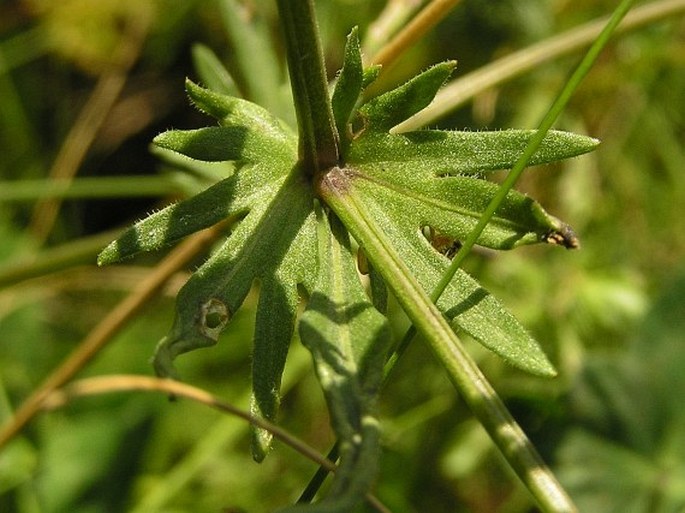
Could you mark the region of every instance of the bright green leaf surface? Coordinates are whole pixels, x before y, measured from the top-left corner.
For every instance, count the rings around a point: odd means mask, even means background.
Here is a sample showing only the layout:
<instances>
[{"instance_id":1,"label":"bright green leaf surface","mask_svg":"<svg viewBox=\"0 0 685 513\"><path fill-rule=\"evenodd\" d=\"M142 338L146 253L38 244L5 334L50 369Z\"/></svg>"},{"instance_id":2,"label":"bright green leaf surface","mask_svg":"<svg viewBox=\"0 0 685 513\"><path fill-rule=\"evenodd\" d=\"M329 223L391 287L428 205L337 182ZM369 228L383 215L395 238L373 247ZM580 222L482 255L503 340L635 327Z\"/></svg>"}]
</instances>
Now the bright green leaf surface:
<instances>
[{"instance_id":1,"label":"bright green leaf surface","mask_svg":"<svg viewBox=\"0 0 685 513\"><path fill-rule=\"evenodd\" d=\"M513 365L535 374L550 376L556 374L541 348L514 317L505 310L500 303L464 271L459 271L438 302L439 309L460 328ZM388 210L388 206L359 187L361 180L357 180L353 175L341 178L347 182L340 188L364 207L365 214L379 226L386 243L391 245L426 293L430 293L447 268L448 260L436 252L411 219L393 210ZM397 287L393 280L403 280L403 276L396 276L391 280L385 275L388 286L397 293ZM382 262L373 262L378 268Z\"/></svg>"},{"instance_id":2,"label":"bright green leaf surface","mask_svg":"<svg viewBox=\"0 0 685 513\"><path fill-rule=\"evenodd\" d=\"M159 147L173 150L190 158L212 162L223 161L239 161L256 162L266 153L279 152L278 144L275 148L271 147L272 140L253 130L249 130L241 126L223 126L219 127L208 127L195 130L175 131L169 131L161 134L152 141Z\"/></svg>"},{"instance_id":3,"label":"bright green leaf surface","mask_svg":"<svg viewBox=\"0 0 685 513\"><path fill-rule=\"evenodd\" d=\"M475 225L497 189L496 184L470 177L422 178L417 176L407 179L407 173L399 176L390 170L382 175L365 173L364 167L352 171L355 190L363 200L379 204L386 216L390 217L407 232L418 232L424 226L428 226L453 239L464 239ZM520 245L546 241L565 241L563 233L573 238L568 227L545 212L540 205L525 195L512 191L480 237L478 243L494 249L509 249ZM574 239L567 244L574 245Z\"/></svg>"},{"instance_id":4,"label":"bright green leaf surface","mask_svg":"<svg viewBox=\"0 0 685 513\"><path fill-rule=\"evenodd\" d=\"M292 333L297 302L297 285L303 283L306 289L311 289L317 264L315 224L313 210L314 199L307 188L298 178L298 168L294 168L295 172L285 183L275 183L270 197L260 198L260 203L254 206L219 250L194 273L179 293L177 300L177 315L171 332L158 346L154 361L156 372L163 376L176 376L172 363L176 356L190 350L215 344L220 333L240 306L255 280L260 281L261 289L255 334L255 349L253 369L254 393L253 412L273 420L278 404L278 392L286 354ZM254 448L257 459L264 457L269 438L266 434L260 433Z\"/></svg>"},{"instance_id":5,"label":"bright green leaf surface","mask_svg":"<svg viewBox=\"0 0 685 513\"><path fill-rule=\"evenodd\" d=\"M136 223L119 238L107 246L98 257L98 264L103 265L110 264L140 252L160 249L192 233L208 227L234 215L242 215L256 202L266 201L274 186L283 182L283 177L278 175L281 170L256 166L251 166L243 168L232 176L216 184L184 201L169 206Z\"/></svg>"},{"instance_id":6,"label":"bright green leaf surface","mask_svg":"<svg viewBox=\"0 0 685 513\"><path fill-rule=\"evenodd\" d=\"M203 88L187 79L186 84L187 93L194 104L202 111L218 120L222 126L231 126L240 127L250 132L253 137L258 137L265 146L264 149L270 149L273 153L279 146L286 155L291 152L296 141L296 137L288 126L265 109L251 102L237 98L220 94Z\"/></svg>"},{"instance_id":7,"label":"bright green leaf surface","mask_svg":"<svg viewBox=\"0 0 685 513\"><path fill-rule=\"evenodd\" d=\"M158 145L193 159L216 160L233 160L239 165L232 175L187 200L170 206L139 222L106 248L99 257L100 264L110 263L139 252L157 249L184 236L233 216L244 216L222 247L195 273L180 292L177 301L177 316L171 332L158 346L154 361L157 374L174 376L173 359L184 352L216 343L220 333L240 306L255 280L261 285L254 344L253 387L252 411L272 420L278 408L280 380L293 330L299 283L311 289L317 265L313 208L314 200L310 188L302 180L302 170L296 163L296 143L291 133L282 129L282 124L256 105L207 91L188 82L190 98L204 111L219 117L222 126L197 130L168 132L155 139ZM256 433L254 448L255 459L262 459L269 447L270 435L261 431Z\"/></svg>"},{"instance_id":8,"label":"bright green leaf surface","mask_svg":"<svg viewBox=\"0 0 685 513\"><path fill-rule=\"evenodd\" d=\"M161 134L154 141L161 148L173 151L194 160L215 161L235 161L238 167L234 174L187 200L167 207L137 223L103 251L97 260L102 265L112 263L139 252L158 249L181 238L232 216L245 213L253 204L266 201L290 171L296 160L296 140L293 134L265 110L249 102L208 91L188 81L186 85L191 99L204 111L218 118L222 126L185 131L172 131Z\"/></svg>"},{"instance_id":9,"label":"bright green leaf surface","mask_svg":"<svg viewBox=\"0 0 685 513\"><path fill-rule=\"evenodd\" d=\"M377 97L360 107L359 114L363 120L365 129L375 131L386 131L390 129L426 107L433 99L438 90L448 78L457 64L453 61L449 61L434 66L399 87Z\"/></svg>"},{"instance_id":10,"label":"bright green leaf surface","mask_svg":"<svg viewBox=\"0 0 685 513\"><path fill-rule=\"evenodd\" d=\"M449 174L471 174L511 168L524 150L529 138L533 135L534 130L511 130L476 132L427 130L398 134L365 132L352 143L346 155L347 164L364 163L368 165L376 164L380 172L384 171L391 163L395 164L397 169L403 169L410 177L419 174L438 176ZM583 154L595 149L599 143L596 139L572 133L552 131L545 138L541 147L529 161L529 165L542 164Z\"/></svg>"},{"instance_id":11,"label":"bright green leaf surface","mask_svg":"<svg viewBox=\"0 0 685 513\"><path fill-rule=\"evenodd\" d=\"M349 34L345 50L345 58L344 63L337 80L331 101L335 121L337 130L341 137L347 132L347 125L363 87L364 77L358 32L356 28Z\"/></svg>"}]
</instances>

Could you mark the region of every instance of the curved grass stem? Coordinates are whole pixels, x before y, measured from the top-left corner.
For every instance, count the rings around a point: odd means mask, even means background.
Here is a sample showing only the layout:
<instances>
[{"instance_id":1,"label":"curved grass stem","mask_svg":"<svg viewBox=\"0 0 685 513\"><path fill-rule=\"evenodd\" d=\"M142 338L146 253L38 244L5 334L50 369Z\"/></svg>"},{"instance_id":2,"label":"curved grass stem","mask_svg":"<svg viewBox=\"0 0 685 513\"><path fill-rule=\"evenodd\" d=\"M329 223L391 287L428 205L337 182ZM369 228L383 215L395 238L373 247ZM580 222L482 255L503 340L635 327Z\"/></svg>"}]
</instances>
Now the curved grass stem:
<instances>
[{"instance_id":1,"label":"curved grass stem","mask_svg":"<svg viewBox=\"0 0 685 513\"><path fill-rule=\"evenodd\" d=\"M4 181L0 182L0 204L12 202L33 201L37 199L93 199L125 197L152 197L183 193L186 189L182 181L175 176L126 176L49 179L35 179Z\"/></svg>"},{"instance_id":2,"label":"curved grass stem","mask_svg":"<svg viewBox=\"0 0 685 513\"><path fill-rule=\"evenodd\" d=\"M45 396L41 408L51 410L65 406L75 398L119 392L134 391L160 392L175 397L182 397L211 407L217 410L236 416L270 432L277 438L298 452L330 471L335 471L335 465L316 450L301 440L291 435L284 429L266 420L219 399L202 389L172 379L135 375L111 375L83 379L74 382L63 388L57 389Z\"/></svg>"},{"instance_id":3,"label":"curved grass stem","mask_svg":"<svg viewBox=\"0 0 685 513\"><path fill-rule=\"evenodd\" d=\"M336 466L331 460L303 441L279 426L219 399L204 390L175 380L137 375L111 375L83 379L72 383L66 387L55 390L45 396L41 405L41 409L53 409L63 407L75 398L119 392L134 391L159 392L176 397L182 397L203 404L221 412L235 416L271 433L274 437L293 449L319 465L328 472L336 472ZM366 501L377 511L381 513L391 513L373 494L366 494Z\"/></svg>"},{"instance_id":4,"label":"curved grass stem","mask_svg":"<svg viewBox=\"0 0 685 513\"><path fill-rule=\"evenodd\" d=\"M99 323L63 363L45 379L43 383L29 396L15 413L14 417L0 430L0 450L29 423L40 410L46 397L69 381L94 358L121 329L143 308L147 305L168 279L197 255L201 251L207 248L221 233L220 226L215 226L188 239L173 251L136 288Z\"/></svg>"}]
</instances>

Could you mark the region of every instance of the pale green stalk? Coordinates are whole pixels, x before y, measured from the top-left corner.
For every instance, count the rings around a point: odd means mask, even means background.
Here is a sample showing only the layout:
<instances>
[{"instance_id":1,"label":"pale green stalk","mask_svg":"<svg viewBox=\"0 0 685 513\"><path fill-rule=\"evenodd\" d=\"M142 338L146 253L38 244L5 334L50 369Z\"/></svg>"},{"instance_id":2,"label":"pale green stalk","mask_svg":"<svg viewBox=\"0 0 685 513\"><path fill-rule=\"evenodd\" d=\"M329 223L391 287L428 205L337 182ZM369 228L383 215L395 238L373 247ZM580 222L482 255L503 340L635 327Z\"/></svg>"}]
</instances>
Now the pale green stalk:
<instances>
[{"instance_id":1,"label":"pale green stalk","mask_svg":"<svg viewBox=\"0 0 685 513\"><path fill-rule=\"evenodd\" d=\"M345 173L330 171L322 185L322 194L327 204L333 209L365 251L391 289L416 328L424 337L465 401L538 503L546 512L569 513L577 511L573 504L547 467L483 374L465 350L447 321L414 277L374 219L365 213L364 205L358 203L353 194L347 194Z\"/></svg>"},{"instance_id":2,"label":"pale green stalk","mask_svg":"<svg viewBox=\"0 0 685 513\"><path fill-rule=\"evenodd\" d=\"M91 177L71 179L32 179L0 182L0 203L30 201L49 198L74 199L84 199L130 197L151 197L182 193L188 191L188 179L180 174L173 176L143 176Z\"/></svg>"},{"instance_id":3,"label":"pale green stalk","mask_svg":"<svg viewBox=\"0 0 685 513\"><path fill-rule=\"evenodd\" d=\"M314 14L313 0L278 0L279 14L285 37L285 44L298 126L300 146L300 158L308 173L315 173L337 164L339 159L338 148L339 140L333 117L318 27Z\"/></svg>"}]
</instances>

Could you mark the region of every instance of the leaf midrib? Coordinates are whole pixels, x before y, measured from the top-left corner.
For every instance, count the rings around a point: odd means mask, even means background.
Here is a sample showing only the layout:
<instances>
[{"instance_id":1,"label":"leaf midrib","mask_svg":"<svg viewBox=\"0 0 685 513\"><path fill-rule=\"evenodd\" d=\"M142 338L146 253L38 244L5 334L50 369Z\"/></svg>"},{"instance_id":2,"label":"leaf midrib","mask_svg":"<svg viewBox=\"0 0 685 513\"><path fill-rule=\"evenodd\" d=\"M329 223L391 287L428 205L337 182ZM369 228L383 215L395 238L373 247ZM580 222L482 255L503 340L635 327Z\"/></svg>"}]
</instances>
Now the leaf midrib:
<instances>
[{"instance_id":1,"label":"leaf midrib","mask_svg":"<svg viewBox=\"0 0 685 513\"><path fill-rule=\"evenodd\" d=\"M422 203L438 209L446 210L455 214L472 218L477 221L481 216L480 212L458 207L457 205L437 200L429 196L421 195L417 194L411 189L403 187L395 183L387 181L361 173L355 170L350 170L349 176L353 178L356 177L366 180L379 186L384 187L404 196L414 199ZM491 220L496 224L509 228L518 233L527 233L531 231L523 224L519 223L494 215Z\"/></svg>"}]
</instances>

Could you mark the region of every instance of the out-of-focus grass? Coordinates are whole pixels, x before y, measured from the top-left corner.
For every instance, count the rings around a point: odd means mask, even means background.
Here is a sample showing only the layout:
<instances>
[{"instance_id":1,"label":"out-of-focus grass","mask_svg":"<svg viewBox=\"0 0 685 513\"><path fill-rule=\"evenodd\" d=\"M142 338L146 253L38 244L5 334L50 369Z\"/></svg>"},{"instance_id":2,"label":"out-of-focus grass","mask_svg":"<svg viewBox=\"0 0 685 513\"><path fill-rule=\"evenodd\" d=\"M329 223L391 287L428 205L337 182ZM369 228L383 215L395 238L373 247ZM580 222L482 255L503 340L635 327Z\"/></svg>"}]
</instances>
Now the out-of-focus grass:
<instances>
[{"instance_id":1,"label":"out-of-focus grass","mask_svg":"<svg viewBox=\"0 0 685 513\"><path fill-rule=\"evenodd\" d=\"M667 476L683 468L683 456L670 435L678 419L657 378L682 357L683 331L661 331L683 309L684 295L667 291L685 271L685 232L680 226L685 200L685 22L680 17L621 37L612 45L584 83L556 128L586 133L603 141L595 154L527 174L521 186L576 229L583 245L576 253L540 247L472 257L467 264L534 332L560 368L560 378L550 382L519 375L474 346L473 351L547 459L560 467L571 492L582 506L602 504L578 475L579 454L602 454L602 461L587 469L606 490L606 512L625 490L615 485L617 461L646 461ZM292 499L315 467L281 447L260 467L250 461L246 426L190 403L169 404L164 398L132 395L89 399L38 418L0 454L0 510L16 512L165 511L263 511ZM0 171L4 198L13 180L44 179L77 115L120 41L121 22L140 2L44 2L34 0L0 6ZM530 511L530 502L514 484L423 346L415 343L382 397L386 445L378 494L394 511ZM149 1L154 20L139 59L78 170L78 176L157 175L165 170L148 153L149 140L162 129L200 126L183 96L182 76L192 75L191 44L202 41L230 64L232 57L214 2ZM138 268L95 269L94 247L46 274L9 282L0 291L0 422L7 422L13 410L135 283ZM612 2L484 2L467 0L388 72L388 84L444 58L458 58L457 77L502 55L612 10ZM45 251L124 224L171 198L161 196L140 200L66 200L47 241L41 246L28 230L34 204L30 201L0 203L0 274L18 263L28 266ZM533 127L577 59L567 56L480 96L439 123L457 128ZM247 403L252 313L243 311L216 348L188 355L181 363L184 378L244 407ZM84 374L149 372L148 357L171 323L175 283L106 349ZM282 416L284 426L325 451L331 440L325 410L306 356L295 340ZM321 5L331 70L339 63L344 33L355 23L365 29L383 2L336 0ZM669 511L649 508L681 503L676 493L651 490L656 501L631 511ZM253 2L267 13L277 43L274 11L269 2ZM658 397L659 411L642 411L640 403ZM641 398L631 394L630 381L645 382ZM136 259L136 266L154 266L160 255ZM650 492L648 474L638 488ZM635 439L635 429L651 443ZM396 315L398 333L405 320Z\"/></svg>"}]
</instances>

